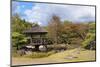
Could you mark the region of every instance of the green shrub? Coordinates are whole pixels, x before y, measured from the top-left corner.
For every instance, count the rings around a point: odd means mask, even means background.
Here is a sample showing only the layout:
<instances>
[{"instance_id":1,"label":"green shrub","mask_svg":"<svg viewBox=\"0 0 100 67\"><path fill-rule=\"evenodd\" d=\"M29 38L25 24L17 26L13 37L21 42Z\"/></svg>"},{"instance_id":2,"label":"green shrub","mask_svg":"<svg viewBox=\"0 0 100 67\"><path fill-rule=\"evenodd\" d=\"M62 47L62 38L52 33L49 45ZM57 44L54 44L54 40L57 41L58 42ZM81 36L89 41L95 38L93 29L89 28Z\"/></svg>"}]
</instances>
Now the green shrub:
<instances>
[{"instance_id":1,"label":"green shrub","mask_svg":"<svg viewBox=\"0 0 100 67\"><path fill-rule=\"evenodd\" d=\"M18 47L17 48L17 49L21 46L25 44L27 41L27 36L26 38L23 34L16 32L12 32L12 46Z\"/></svg>"},{"instance_id":2,"label":"green shrub","mask_svg":"<svg viewBox=\"0 0 100 67\"><path fill-rule=\"evenodd\" d=\"M91 33L88 33L85 39L82 43L83 48L84 47L88 47L86 46L92 45L90 43L95 40L95 34ZM95 46L96 45L92 46L95 47ZM90 48L91 48L91 47L90 46Z\"/></svg>"},{"instance_id":3,"label":"green shrub","mask_svg":"<svg viewBox=\"0 0 100 67\"><path fill-rule=\"evenodd\" d=\"M31 58L41 58L49 56L55 53L55 51L51 51L49 52L32 52L32 54L28 54L24 55L24 57Z\"/></svg>"},{"instance_id":4,"label":"green shrub","mask_svg":"<svg viewBox=\"0 0 100 67\"><path fill-rule=\"evenodd\" d=\"M21 57L20 54L16 53L12 53L12 56L15 57Z\"/></svg>"},{"instance_id":5,"label":"green shrub","mask_svg":"<svg viewBox=\"0 0 100 67\"><path fill-rule=\"evenodd\" d=\"M46 46L48 47L48 51L53 50L60 50L65 49L66 51L67 47L65 44L56 44L58 45L55 44L53 45Z\"/></svg>"}]
</instances>

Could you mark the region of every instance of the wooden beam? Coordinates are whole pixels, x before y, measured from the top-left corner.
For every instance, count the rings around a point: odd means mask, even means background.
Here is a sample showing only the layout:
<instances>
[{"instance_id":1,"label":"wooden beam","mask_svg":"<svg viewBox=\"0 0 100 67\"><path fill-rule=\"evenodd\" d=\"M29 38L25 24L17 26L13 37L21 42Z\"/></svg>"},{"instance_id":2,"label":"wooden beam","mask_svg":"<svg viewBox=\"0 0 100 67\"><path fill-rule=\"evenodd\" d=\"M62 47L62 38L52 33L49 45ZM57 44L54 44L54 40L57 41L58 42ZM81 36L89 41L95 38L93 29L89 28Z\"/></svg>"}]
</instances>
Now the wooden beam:
<instances>
[{"instance_id":1,"label":"wooden beam","mask_svg":"<svg viewBox=\"0 0 100 67\"><path fill-rule=\"evenodd\" d=\"M30 43L32 43L32 35L30 35Z\"/></svg>"}]
</instances>

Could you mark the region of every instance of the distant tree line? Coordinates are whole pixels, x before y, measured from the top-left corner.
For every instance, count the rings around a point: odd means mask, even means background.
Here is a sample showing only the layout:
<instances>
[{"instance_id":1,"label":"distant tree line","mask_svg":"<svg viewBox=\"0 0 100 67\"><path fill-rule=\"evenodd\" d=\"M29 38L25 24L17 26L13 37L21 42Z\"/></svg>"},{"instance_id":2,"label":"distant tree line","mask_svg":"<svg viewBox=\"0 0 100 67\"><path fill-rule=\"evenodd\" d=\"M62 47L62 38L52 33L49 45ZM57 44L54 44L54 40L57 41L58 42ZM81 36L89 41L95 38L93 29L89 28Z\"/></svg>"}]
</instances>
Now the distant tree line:
<instances>
[{"instance_id":1,"label":"distant tree line","mask_svg":"<svg viewBox=\"0 0 100 67\"><path fill-rule=\"evenodd\" d=\"M91 43L95 41L95 35L96 37L95 33L96 29L95 31L96 26L95 28L95 22L90 22L78 23L74 23L70 21L64 20L66 21L61 21L59 17L54 15L51 19L47 26L43 27L48 31L48 35L47 33L46 37L50 38L54 45L55 44L70 44L68 45L72 44L79 45L85 48L88 47L89 50L91 48L89 48L90 46L88 45L93 44L94 46L92 46L94 50L95 49L95 43ZM15 46L22 45L26 43L27 43L27 38L22 32L25 30L30 28L34 25L38 25L39 24L31 23L21 19L18 15L14 15L16 16L12 16L11 29L12 33L11 31L12 39L12 45Z\"/></svg>"}]
</instances>

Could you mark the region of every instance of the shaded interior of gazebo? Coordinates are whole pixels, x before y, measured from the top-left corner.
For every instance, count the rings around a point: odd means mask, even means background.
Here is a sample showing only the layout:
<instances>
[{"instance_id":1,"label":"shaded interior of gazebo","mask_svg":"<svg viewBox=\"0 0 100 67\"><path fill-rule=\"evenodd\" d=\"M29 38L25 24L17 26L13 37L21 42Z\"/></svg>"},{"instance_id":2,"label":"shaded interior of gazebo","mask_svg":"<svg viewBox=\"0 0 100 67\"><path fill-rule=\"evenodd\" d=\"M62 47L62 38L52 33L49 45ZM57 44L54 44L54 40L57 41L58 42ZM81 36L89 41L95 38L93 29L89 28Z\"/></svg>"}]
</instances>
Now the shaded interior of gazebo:
<instances>
[{"instance_id":1,"label":"shaded interior of gazebo","mask_svg":"<svg viewBox=\"0 0 100 67\"><path fill-rule=\"evenodd\" d=\"M48 39L44 36L47 34L47 31L41 27L37 25L35 26L31 26L33 27L29 29L24 31L24 34L27 34L25 35L29 37L29 44L27 45L29 45L35 46L35 50L36 48L38 50L40 45L45 45L46 47L47 43L46 40Z\"/></svg>"}]
</instances>

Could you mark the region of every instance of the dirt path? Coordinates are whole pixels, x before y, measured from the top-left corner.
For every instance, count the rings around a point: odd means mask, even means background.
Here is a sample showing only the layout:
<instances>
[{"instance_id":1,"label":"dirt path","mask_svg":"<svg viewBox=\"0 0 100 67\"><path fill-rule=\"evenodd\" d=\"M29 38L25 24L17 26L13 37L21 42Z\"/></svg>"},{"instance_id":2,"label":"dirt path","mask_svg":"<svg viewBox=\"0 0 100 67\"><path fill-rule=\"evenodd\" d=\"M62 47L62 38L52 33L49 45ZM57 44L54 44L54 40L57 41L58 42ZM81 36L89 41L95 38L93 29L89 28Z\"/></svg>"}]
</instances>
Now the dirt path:
<instances>
[{"instance_id":1,"label":"dirt path","mask_svg":"<svg viewBox=\"0 0 100 67\"><path fill-rule=\"evenodd\" d=\"M12 65L21 65L34 64L39 64L52 63L57 63L62 62L54 59L42 58L33 59L27 58L17 58L13 57L12 60Z\"/></svg>"}]
</instances>

